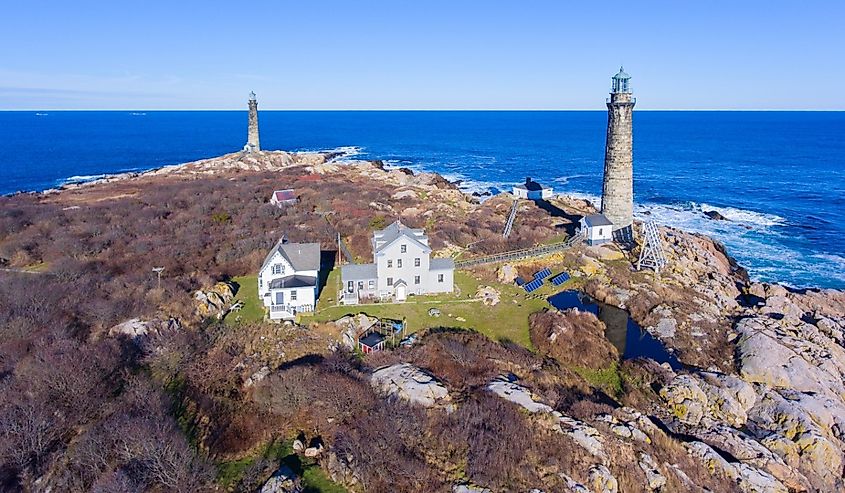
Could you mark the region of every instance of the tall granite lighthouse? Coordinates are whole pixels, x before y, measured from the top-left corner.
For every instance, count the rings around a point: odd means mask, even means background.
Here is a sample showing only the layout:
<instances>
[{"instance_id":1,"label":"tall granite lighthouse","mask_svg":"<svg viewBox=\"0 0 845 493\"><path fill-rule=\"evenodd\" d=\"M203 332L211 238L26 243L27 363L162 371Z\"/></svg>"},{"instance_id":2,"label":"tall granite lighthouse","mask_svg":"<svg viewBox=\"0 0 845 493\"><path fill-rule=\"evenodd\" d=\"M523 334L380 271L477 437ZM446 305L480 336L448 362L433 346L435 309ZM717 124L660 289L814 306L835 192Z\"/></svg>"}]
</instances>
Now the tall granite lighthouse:
<instances>
[{"instance_id":1,"label":"tall granite lighthouse","mask_svg":"<svg viewBox=\"0 0 845 493\"><path fill-rule=\"evenodd\" d=\"M630 76L620 67L619 71L612 79L612 89L607 103L608 117L602 199L602 212L613 224L614 236L621 239L632 239L633 187L632 117L633 109L636 102L629 84Z\"/></svg>"},{"instance_id":2,"label":"tall granite lighthouse","mask_svg":"<svg viewBox=\"0 0 845 493\"><path fill-rule=\"evenodd\" d=\"M244 152L255 152L260 151L257 102L255 93L251 91L248 103L249 108L248 115L248 139L247 143L244 147Z\"/></svg>"}]
</instances>

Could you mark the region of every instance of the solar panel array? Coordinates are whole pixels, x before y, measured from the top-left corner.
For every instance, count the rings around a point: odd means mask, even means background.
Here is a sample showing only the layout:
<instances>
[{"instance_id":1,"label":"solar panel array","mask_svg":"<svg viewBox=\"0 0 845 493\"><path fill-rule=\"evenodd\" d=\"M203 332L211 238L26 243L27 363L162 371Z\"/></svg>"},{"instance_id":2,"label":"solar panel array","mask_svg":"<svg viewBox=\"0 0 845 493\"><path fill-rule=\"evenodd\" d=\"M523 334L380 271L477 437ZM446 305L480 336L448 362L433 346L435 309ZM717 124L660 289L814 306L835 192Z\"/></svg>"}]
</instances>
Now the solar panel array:
<instances>
[{"instance_id":1,"label":"solar panel array","mask_svg":"<svg viewBox=\"0 0 845 493\"><path fill-rule=\"evenodd\" d=\"M558 275L552 278L551 282L554 286L558 286L569 280L570 278L569 274L567 272L563 272Z\"/></svg>"},{"instance_id":2,"label":"solar panel array","mask_svg":"<svg viewBox=\"0 0 845 493\"><path fill-rule=\"evenodd\" d=\"M536 279L526 284L522 287L524 288L526 292L530 293L539 288L543 285L544 279Z\"/></svg>"},{"instance_id":3,"label":"solar panel array","mask_svg":"<svg viewBox=\"0 0 845 493\"><path fill-rule=\"evenodd\" d=\"M540 271L534 274L534 280L542 280L544 279L552 274L551 270L549 268L545 268Z\"/></svg>"}]
</instances>

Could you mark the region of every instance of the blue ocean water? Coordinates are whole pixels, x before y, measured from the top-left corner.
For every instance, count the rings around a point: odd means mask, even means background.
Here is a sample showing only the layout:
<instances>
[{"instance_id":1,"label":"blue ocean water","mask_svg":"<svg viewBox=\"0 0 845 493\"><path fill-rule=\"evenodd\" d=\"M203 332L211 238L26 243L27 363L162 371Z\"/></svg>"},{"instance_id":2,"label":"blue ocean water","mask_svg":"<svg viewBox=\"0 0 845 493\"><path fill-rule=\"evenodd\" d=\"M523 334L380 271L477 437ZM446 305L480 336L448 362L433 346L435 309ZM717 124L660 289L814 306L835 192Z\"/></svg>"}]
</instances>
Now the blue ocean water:
<instances>
[{"instance_id":1,"label":"blue ocean water","mask_svg":"<svg viewBox=\"0 0 845 493\"><path fill-rule=\"evenodd\" d=\"M756 279L786 283L798 287L845 287L845 116L843 112L662 112L638 111L634 114L636 215L720 238ZM563 192L597 199L601 189L606 112L596 112L302 111L260 111L261 143L265 149L315 150L354 146L360 158L381 159L394 165L434 171L462 181L466 189L504 189L530 176ZM102 174L144 169L209 157L240 149L245 141L246 111L102 112L55 112L0 112L0 194L23 190L43 190L70 180L89 179ZM711 221L702 212L717 210L731 221Z\"/></svg>"}]
</instances>

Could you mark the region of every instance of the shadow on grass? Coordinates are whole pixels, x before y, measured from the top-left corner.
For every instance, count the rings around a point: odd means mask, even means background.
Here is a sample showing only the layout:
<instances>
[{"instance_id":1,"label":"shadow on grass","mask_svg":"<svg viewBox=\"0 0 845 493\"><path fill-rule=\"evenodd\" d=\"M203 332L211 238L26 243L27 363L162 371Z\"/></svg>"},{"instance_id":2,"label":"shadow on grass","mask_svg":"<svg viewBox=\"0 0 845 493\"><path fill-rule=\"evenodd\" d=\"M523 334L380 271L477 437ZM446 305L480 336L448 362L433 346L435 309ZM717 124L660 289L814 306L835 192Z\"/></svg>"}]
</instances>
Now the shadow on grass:
<instances>
[{"instance_id":1,"label":"shadow on grass","mask_svg":"<svg viewBox=\"0 0 845 493\"><path fill-rule=\"evenodd\" d=\"M337 251L321 251L320 266L318 281L318 298L326 286L330 272L334 270L338 253Z\"/></svg>"}]
</instances>

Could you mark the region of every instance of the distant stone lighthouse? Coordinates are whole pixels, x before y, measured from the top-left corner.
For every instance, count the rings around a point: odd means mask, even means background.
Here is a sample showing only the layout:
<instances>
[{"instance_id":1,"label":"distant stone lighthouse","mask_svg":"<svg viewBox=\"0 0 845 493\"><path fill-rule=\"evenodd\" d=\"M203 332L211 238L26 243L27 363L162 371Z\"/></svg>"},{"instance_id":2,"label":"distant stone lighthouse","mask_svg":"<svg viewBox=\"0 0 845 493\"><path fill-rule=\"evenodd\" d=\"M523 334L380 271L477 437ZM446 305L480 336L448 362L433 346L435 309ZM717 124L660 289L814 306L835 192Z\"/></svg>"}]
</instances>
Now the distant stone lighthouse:
<instances>
[{"instance_id":1,"label":"distant stone lighthouse","mask_svg":"<svg viewBox=\"0 0 845 493\"><path fill-rule=\"evenodd\" d=\"M607 103L608 113L605 160L602 196L602 212L613 224L613 229L617 238L624 239L632 239L633 185L632 113L635 103L629 83L630 77L620 66L619 72L612 79L612 89Z\"/></svg>"},{"instance_id":2,"label":"distant stone lighthouse","mask_svg":"<svg viewBox=\"0 0 845 493\"><path fill-rule=\"evenodd\" d=\"M248 103L249 108L248 115L248 138L247 143L244 147L244 151L249 153L260 151L257 101L255 93L251 91Z\"/></svg>"}]
</instances>

